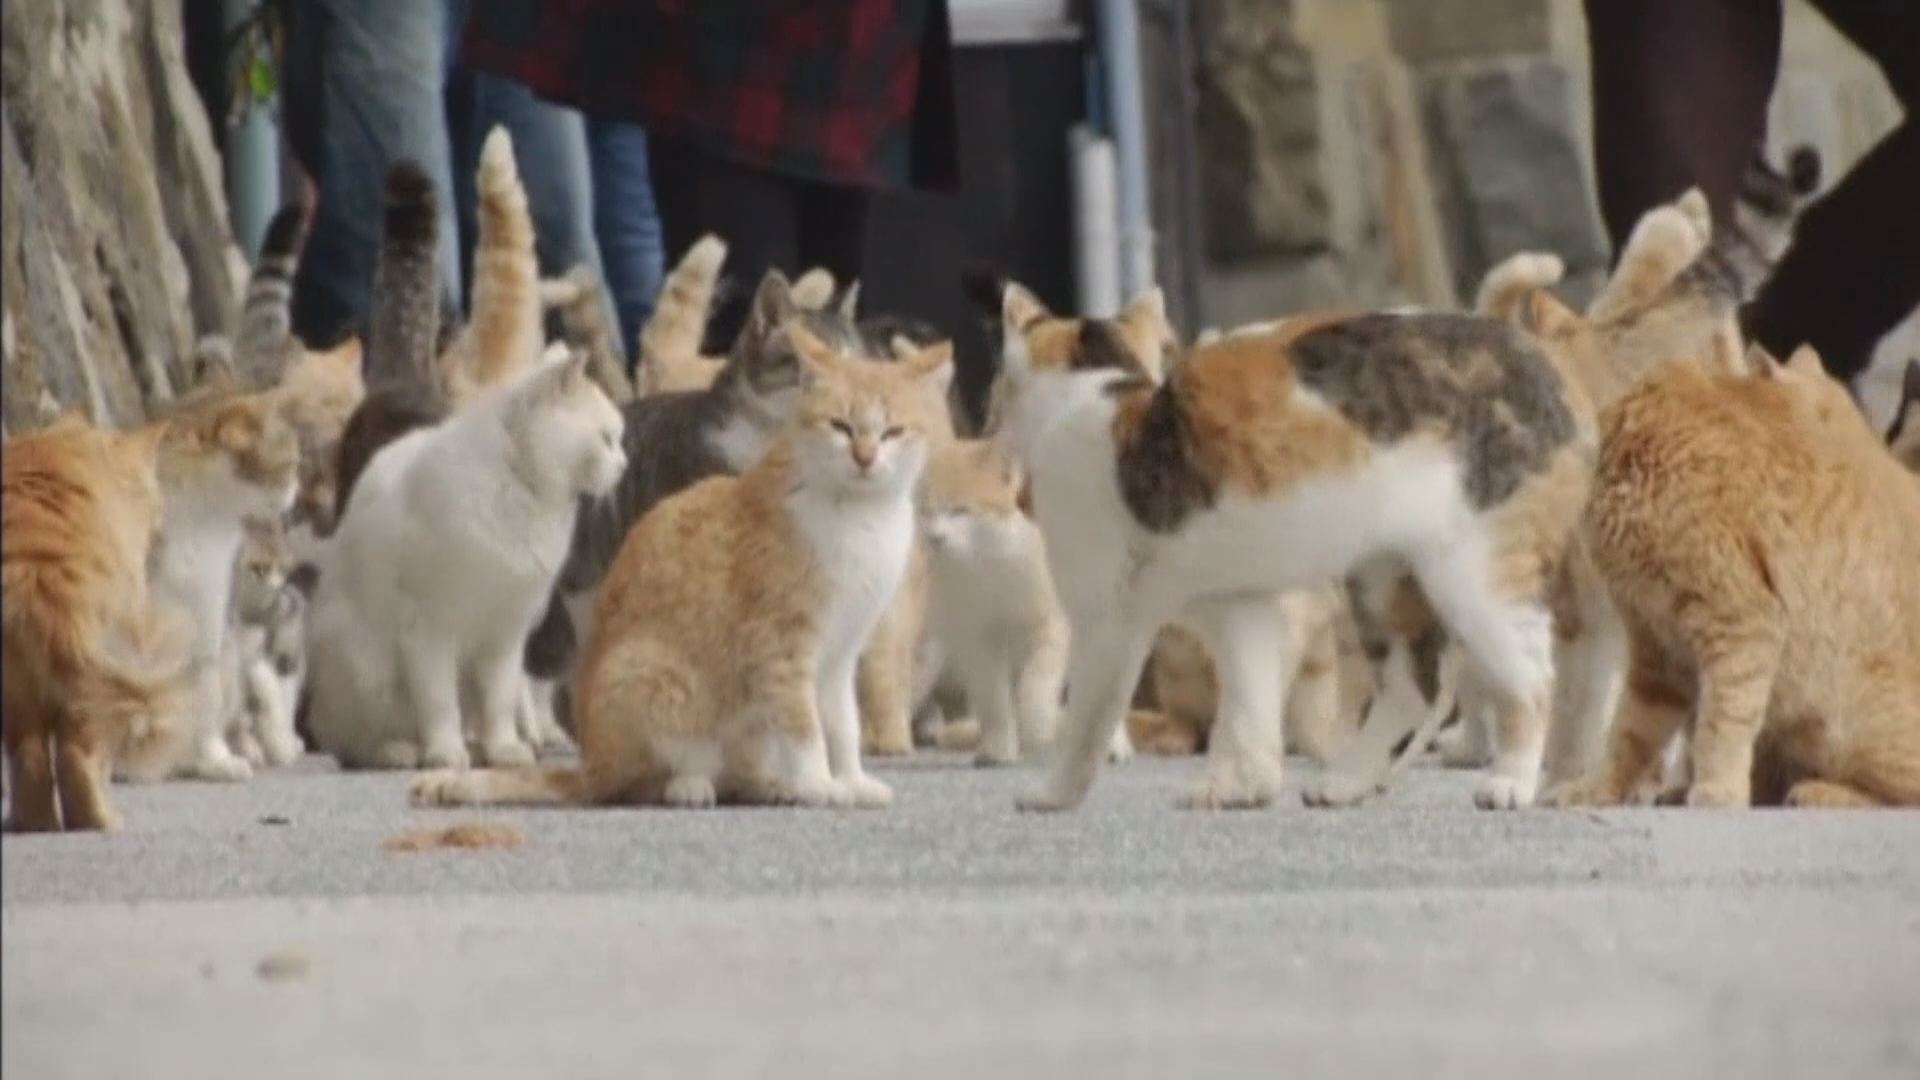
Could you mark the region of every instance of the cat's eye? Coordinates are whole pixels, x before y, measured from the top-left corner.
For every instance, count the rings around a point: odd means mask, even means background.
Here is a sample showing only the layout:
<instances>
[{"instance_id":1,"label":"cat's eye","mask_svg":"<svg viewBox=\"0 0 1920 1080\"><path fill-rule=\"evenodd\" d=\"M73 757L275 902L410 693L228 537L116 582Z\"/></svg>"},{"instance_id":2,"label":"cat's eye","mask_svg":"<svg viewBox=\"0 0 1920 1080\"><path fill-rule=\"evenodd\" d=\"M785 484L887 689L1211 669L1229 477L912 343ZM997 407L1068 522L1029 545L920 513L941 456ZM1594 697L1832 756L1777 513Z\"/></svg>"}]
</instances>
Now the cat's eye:
<instances>
[{"instance_id":1,"label":"cat's eye","mask_svg":"<svg viewBox=\"0 0 1920 1080\"><path fill-rule=\"evenodd\" d=\"M836 419L831 422L832 428L836 431L850 439L853 437L854 433L851 425L844 421Z\"/></svg>"},{"instance_id":2,"label":"cat's eye","mask_svg":"<svg viewBox=\"0 0 1920 1080\"><path fill-rule=\"evenodd\" d=\"M900 426L893 426L883 430L882 437L883 440L888 440L900 437L904 434L905 429Z\"/></svg>"}]
</instances>

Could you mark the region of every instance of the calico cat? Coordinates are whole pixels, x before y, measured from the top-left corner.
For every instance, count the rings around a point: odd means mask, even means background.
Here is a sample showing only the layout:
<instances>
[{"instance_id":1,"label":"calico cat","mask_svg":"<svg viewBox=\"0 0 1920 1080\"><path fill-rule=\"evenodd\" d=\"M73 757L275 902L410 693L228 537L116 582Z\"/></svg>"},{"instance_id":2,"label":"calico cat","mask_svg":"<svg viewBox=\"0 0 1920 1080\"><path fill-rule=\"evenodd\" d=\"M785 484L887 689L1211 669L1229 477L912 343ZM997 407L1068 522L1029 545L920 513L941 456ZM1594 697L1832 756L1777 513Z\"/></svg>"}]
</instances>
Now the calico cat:
<instances>
[{"instance_id":1,"label":"calico cat","mask_svg":"<svg viewBox=\"0 0 1920 1080\"><path fill-rule=\"evenodd\" d=\"M473 721L482 755L493 764L530 763L533 754L515 730L525 691L521 656L529 631L547 603L582 499L605 495L626 467L620 415L591 376L589 358L568 356L483 393L444 422L403 435L374 458L360 478L339 530L322 556L309 625L309 730L319 747L350 768L465 767L469 758L462 718Z\"/></svg>"},{"instance_id":2,"label":"calico cat","mask_svg":"<svg viewBox=\"0 0 1920 1080\"><path fill-rule=\"evenodd\" d=\"M252 774L247 762L233 754L226 740L226 686L221 661L228 649L235 567L249 520L275 520L290 510L298 490L299 438L285 416L278 391L224 397L184 411L166 421L158 467L164 498L163 521L152 558L153 588L187 613L193 628L193 657L199 671L192 704L198 724L194 749L175 772L192 779L245 780Z\"/></svg>"},{"instance_id":3,"label":"calico cat","mask_svg":"<svg viewBox=\"0 0 1920 1080\"><path fill-rule=\"evenodd\" d=\"M1647 381L1603 414L1604 443L1586 523L1593 555L1627 628L1630 645L1627 690L1600 770L1549 795L1561 805L1615 805L1648 783L1661 752L1677 732L1691 731L1689 805L1920 806L1920 484L1895 461L1811 348L1802 347L1782 368L1766 362L1761 376L1715 376L1678 364Z\"/></svg>"},{"instance_id":4,"label":"calico cat","mask_svg":"<svg viewBox=\"0 0 1920 1080\"><path fill-rule=\"evenodd\" d=\"M581 767L435 774L415 781L415 804L522 803L661 803L690 807L726 802L884 806L892 789L862 770L854 683L856 660L902 579L914 533L913 490L926 461L929 429L944 421L942 400L952 372L946 345L893 365L845 359L797 323L787 330L798 368L793 419L770 449L738 477L712 477L656 505L628 533L601 592L576 690Z\"/></svg>"},{"instance_id":5,"label":"calico cat","mask_svg":"<svg viewBox=\"0 0 1920 1080\"><path fill-rule=\"evenodd\" d=\"M299 698L299 671L305 659L301 640L305 610L304 598L293 582L294 558L281 523L249 522L235 571L232 624L226 663L229 684L227 737L230 748L253 766L290 764L305 751L295 727L294 710Z\"/></svg>"},{"instance_id":6,"label":"calico cat","mask_svg":"<svg viewBox=\"0 0 1920 1080\"><path fill-rule=\"evenodd\" d=\"M69 418L42 432L9 440L0 456L0 626L4 663L0 678L11 807L7 828L14 831L111 830L120 826L106 791L116 761L128 773L151 776L168 769L191 742L195 725L187 708L193 676L189 626L150 589L146 561L164 514L159 468L165 425L112 433Z\"/></svg>"},{"instance_id":7,"label":"calico cat","mask_svg":"<svg viewBox=\"0 0 1920 1080\"><path fill-rule=\"evenodd\" d=\"M1905 370L1901 400L1886 435L1888 446L1894 457L1911 470L1920 473L1920 358L1909 361Z\"/></svg>"},{"instance_id":8,"label":"calico cat","mask_svg":"<svg viewBox=\"0 0 1920 1080\"><path fill-rule=\"evenodd\" d=\"M1009 765L1051 742L1060 702L1068 647L1066 623L1054 591L1039 530L1017 505L1022 478L1017 467L989 441L968 441L934 447L919 497L929 591L920 657L928 669L917 673L916 708L930 695L944 668L959 683L980 730L977 764Z\"/></svg>"}]
</instances>

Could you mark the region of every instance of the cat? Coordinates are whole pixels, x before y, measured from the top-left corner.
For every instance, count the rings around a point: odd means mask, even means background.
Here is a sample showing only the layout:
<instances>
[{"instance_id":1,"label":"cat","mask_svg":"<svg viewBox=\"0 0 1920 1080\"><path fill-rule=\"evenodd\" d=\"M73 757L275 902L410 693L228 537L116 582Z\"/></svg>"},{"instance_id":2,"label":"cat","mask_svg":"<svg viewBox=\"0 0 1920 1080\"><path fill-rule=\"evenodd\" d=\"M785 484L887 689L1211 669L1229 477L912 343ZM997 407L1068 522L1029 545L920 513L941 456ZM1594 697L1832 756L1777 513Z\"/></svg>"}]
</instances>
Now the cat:
<instances>
[{"instance_id":1,"label":"cat","mask_svg":"<svg viewBox=\"0 0 1920 1080\"><path fill-rule=\"evenodd\" d=\"M157 468L164 495L163 519L152 556L153 588L188 614L193 630L192 654L199 671L192 697L197 728L193 750L178 767L175 774L198 779L232 781L250 778L250 765L232 753L226 739L227 687L221 660L227 654L235 569L248 520L274 520L289 511L298 492L300 439L284 413L284 402L278 390L225 396L184 410L167 419Z\"/></svg>"},{"instance_id":2,"label":"cat","mask_svg":"<svg viewBox=\"0 0 1920 1080\"><path fill-rule=\"evenodd\" d=\"M534 229L526 192L517 167L512 140L504 125L492 128L483 144L476 179L477 238L473 255L471 317L439 364L447 397L454 405L539 364L544 343L540 277L536 255Z\"/></svg>"},{"instance_id":3,"label":"cat","mask_svg":"<svg viewBox=\"0 0 1920 1080\"><path fill-rule=\"evenodd\" d=\"M233 375L247 388L264 389L277 381L301 346L291 330L291 301L293 277L304 243L308 221L308 207L301 202L284 205L270 220L244 295L238 331L233 341L229 361Z\"/></svg>"},{"instance_id":4,"label":"cat","mask_svg":"<svg viewBox=\"0 0 1920 1080\"><path fill-rule=\"evenodd\" d=\"M283 415L295 430L300 446L299 490L289 518L297 554L304 563L317 542L332 532L336 522L339 448L347 425L365 397L366 387L362 372L362 341L352 336L330 350L302 350L285 371L277 387Z\"/></svg>"},{"instance_id":5,"label":"cat","mask_svg":"<svg viewBox=\"0 0 1920 1080\"><path fill-rule=\"evenodd\" d=\"M463 717L473 722L482 756L493 764L529 763L533 753L516 731L525 692L521 654L530 630L547 603L582 500L606 495L626 467L620 415L591 376L589 357L567 355L482 393L444 422L405 434L372 460L357 484L339 530L322 556L310 617L307 731L347 768L465 767L469 759Z\"/></svg>"},{"instance_id":6,"label":"cat","mask_svg":"<svg viewBox=\"0 0 1920 1080\"><path fill-rule=\"evenodd\" d=\"M411 797L420 806L483 803L657 803L694 808L724 802L885 806L893 791L861 767L855 688L855 660L901 582L914 536L913 492L929 451L928 431L944 421L943 398L952 371L949 345L889 365L844 358L797 323L785 333L796 355L796 402L782 436L739 477L711 477L657 504L629 532L602 587L576 689L581 767L436 773L416 780Z\"/></svg>"},{"instance_id":7,"label":"cat","mask_svg":"<svg viewBox=\"0 0 1920 1080\"><path fill-rule=\"evenodd\" d=\"M148 580L147 559L164 514L159 468L165 425L112 433L71 418L40 432L8 440L0 460L0 630L5 668L0 674L11 810L6 827L11 831L114 830L121 824L106 791L116 762L129 774L151 776L167 770L191 742L194 726L187 708L192 681L190 631L177 611L160 604Z\"/></svg>"},{"instance_id":8,"label":"cat","mask_svg":"<svg viewBox=\"0 0 1920 1080\"><path fill-rule=\"evenodd\" d=\"M542 309L558 313L564 340L571 349L586 353L590 358L595 379L616 406L624 406L638 395L628 372L615 328L608 317L611 310L600 275L590 264L583 263L574 267L560 278L543 281L540 288Z\"/></svg>"},{"instance_id":9,"label":"cat","mask_svg":"<svg viewBox=\"0 0 1920 1080\"><path fill-rule=\"evenodd\" d=\"M1886 439L1891 453L1910 470L1920 473L1920 357L1908 362L1904 376L1901 399L1887 432Z\"/></svg>"},{"instance_id":10,"label":"cat","mask_svg":"<svg viewBox=\"0 0 1920 1080\"><path fill-rule=\"evenodd\" d=\"M304 664L302 633L305 611L304 598L294 581L294 558L281 523L249 522L235 571L233 617L226 663L229 686L227 739L231 750L255 767L288 765L302 755L305 749L295 729L294 709L299 699L301 669Z\"/></svg>"},{"instance_id":11,"label":"cat","mask_svg":"<svg viewBox=\"0 0 1920 1080\"><path fill-rule=\"evenodd\" d=\"M943 669L958 681L980 730L976 764L1008 765L1050 743L1061 698L1068 644L1065 619L1054 591L1040 531L1016 504L1023 480L1017 467L993 443L976 440L933 447L919 497L928 589L921 658L927 669L916 674L915 708L928 698Z\"/></svg>"},{"instance_id":12,"label":"cat","mask_svg":"<svg viewBox=\"0 0 1920 1080\"><path fill-rule=\"evenodd\" d=\"M698 239L664 280L654 312L640 331L635 386L637 396L707 390L711 386L726 358L705 356L701 348L727 250L726 242L709 233Z\"/></svg>"},{"instance_id":13,"label":"cat","mask_svg":"<svg viewBox=\"0 0 1920 1080\"><path fill-rule=\"evenodd\" d=\"M1761 376L1714 375L1676 364L1621 399L1601 418L1605 439L1587 516L1594 559L1626 624L1631 648L1626 690L1601 769L1548 795L1560 805L1617 805L1646 785L1661 753L1677 733L1690 732L1691 777L1683 798L1689 805L1920 806L1920 484L1892 458L1841 385L1827 376L1815 351L1803 345L1783 367L1764 360Z\"/></svg>"}]
</instances>

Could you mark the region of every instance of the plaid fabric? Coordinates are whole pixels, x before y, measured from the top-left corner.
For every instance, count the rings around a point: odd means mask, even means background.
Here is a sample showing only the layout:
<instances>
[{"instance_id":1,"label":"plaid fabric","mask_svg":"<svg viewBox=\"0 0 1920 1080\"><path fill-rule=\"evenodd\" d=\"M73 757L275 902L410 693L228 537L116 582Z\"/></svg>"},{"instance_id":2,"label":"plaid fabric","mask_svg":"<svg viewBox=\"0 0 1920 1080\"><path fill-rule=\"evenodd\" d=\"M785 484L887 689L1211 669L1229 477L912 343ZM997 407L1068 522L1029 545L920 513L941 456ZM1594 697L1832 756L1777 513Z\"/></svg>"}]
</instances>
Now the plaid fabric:
<instances>
[{"instance_id":1,"label":"plaid fabric","mask_svg":"<svg viewBox=\"0 0 1920 1080\"><path fill-rule=\"evenodd\" d=\"M473 68L521 81L541 96L589 111L637 121L653 133L686 139L707 152L748 165L806 179L856 186L952 188L958 176L946 0L480 0L470 8L460 59Z\"/></svg>"}]
</instances>

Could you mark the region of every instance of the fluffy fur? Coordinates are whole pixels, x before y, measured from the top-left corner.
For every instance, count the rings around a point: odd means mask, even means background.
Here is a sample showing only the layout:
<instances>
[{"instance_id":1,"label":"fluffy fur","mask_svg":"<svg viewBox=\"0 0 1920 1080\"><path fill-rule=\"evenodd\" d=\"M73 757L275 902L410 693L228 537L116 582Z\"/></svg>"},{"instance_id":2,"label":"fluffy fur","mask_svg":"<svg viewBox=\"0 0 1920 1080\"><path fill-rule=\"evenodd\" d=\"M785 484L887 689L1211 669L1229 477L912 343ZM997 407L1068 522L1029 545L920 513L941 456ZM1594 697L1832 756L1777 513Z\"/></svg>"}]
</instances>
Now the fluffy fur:
<instances>
[{"instance_id":1,"label":"fluffy fur","mask_svg":"<svg viewBox=\"0 0 1920 1080\"><path fill-rule=\"evenodd\" d=\"M1017 505L1023 480L1017 468L991 443L972 441L935 448L920 495L921 535L925 544L929 593L916 691L917 707L944 676L958 683L980 731L976 761L983 765L1009 765L1051 743L1061 699L1068 645L1066 621L1054 591L1040 531Z\"/></svg>"},{"instance_id":2,"label":"fluffy fur","mask_svg":"<svg viewBox=\"0 0 1920 1080\"><path fill-rule=\"evenodd\" d=\"M129 772L151 774L167 768L191 739L192 723L184 709L192 680L188 628L157 603L148 586L147 559L164 511L158 464L165 427L158 425L127 433L105 432L71 419L46 431L8 441L0 464L0 627L4 643L4 671L0 676L11 805L9 830L113 830L120 824L106 794L116 757Z\"/></svg>"},{"instance_id":3,"label":"fluffy fur","mask_svg":"<svg viewBox=\"0 0 1920 1080\"><path fill-rule=\"evenodd\" d=\"M704 390L711 386L726 358L702 355L701 347L728 246L721 239L709 233L696 242L665 279L653 313L640 332L640 352L636 367L636 392L641 396Z\"/></svg>"},{"instance_id":4,"label":"fluffy fur","mask_svg":"<svg viewBox=\"0 0 1920 1080\"><path fill-rule=\"evenodd\" d=\"M1653 768L1676 733L1690 729L1691 780L1684 797L1690 805L1739 806L1761 801L1820 806L1920 805L1920 486L1886 451L1843 388L1824 374L1817 354L1803 347L1786 366L1759 377L1712 376L1678 364L1621 399L1603 418L1604 445L1587 522L1593 555L1627 628L1630 646L1627 689L1602 769L1553 795L1562 804L1613 804L1658 781Z\"/></svg>"},{"instance_id":5,"label":"fluffy fur","mask_svg":"<svg viewBox=\"0 0 1920 1080\"><path fill-rule=\"evenodd\" d=\"M576 690L582 767L437 774L415 782L414 801L434 805L493 802L650 803L703 807L720 801L879 806L890 802L891 790L861 768L855 692L855 661L902 579L913 540L913 488L925 464L928 427L943 418L941 400L952 371L946 346L900 364L881 365L842 359L801 327L791 330L803 373L794 422L776 445L738 478L714 477L660 503L632 528L603 587Z\"/></svg>"},{"instance_id":6,"label":"fluffy fur","mask_svg":"<svg viewBox=\"0 0 1920 1080\"><path fill-rule=\"evenodd\" d=\"M523 695L522 652L529 630L546 605L567 546L580 498L604 496L626 465L620 415L590 376L586 357L537 368L485 394L440 424L407 434L378 454L361 477L347 515L322 559L310 624L308 731L346 767L464 767L469 759L462 717L477 727L481 752L492 764L527 763L533 755L515 730Z\"/></svg>"},{"instance_id":7,"label":"fluffy fur","mask_svg":"<svg viewBox=\"0 0 1920 1080\"><path fill-rule=\"evenodd\" d=\"M476 181L477 238L473 255L471 319L442 361L448 398L457 404L494 385L506 382L538 364L543 347L541 290L530 209L516 163L511 137L505 128L497 125L484 140Z\"/></svg>"}]
</instances>

